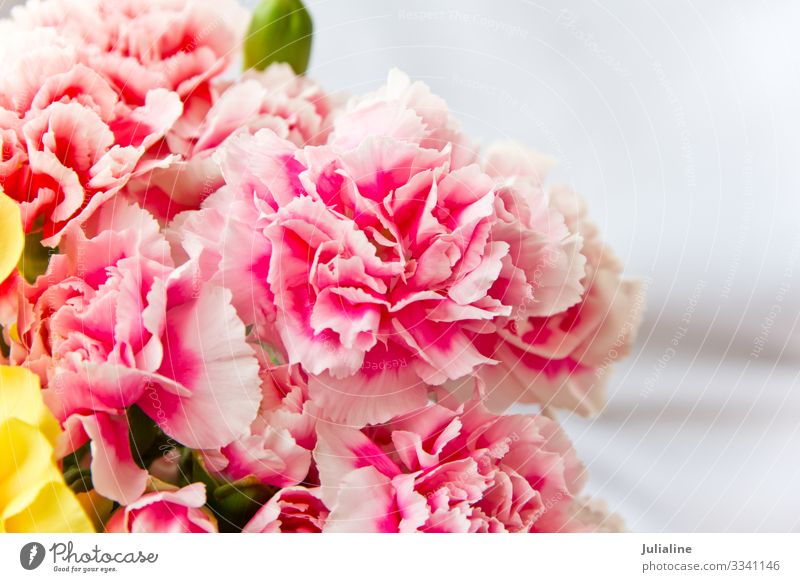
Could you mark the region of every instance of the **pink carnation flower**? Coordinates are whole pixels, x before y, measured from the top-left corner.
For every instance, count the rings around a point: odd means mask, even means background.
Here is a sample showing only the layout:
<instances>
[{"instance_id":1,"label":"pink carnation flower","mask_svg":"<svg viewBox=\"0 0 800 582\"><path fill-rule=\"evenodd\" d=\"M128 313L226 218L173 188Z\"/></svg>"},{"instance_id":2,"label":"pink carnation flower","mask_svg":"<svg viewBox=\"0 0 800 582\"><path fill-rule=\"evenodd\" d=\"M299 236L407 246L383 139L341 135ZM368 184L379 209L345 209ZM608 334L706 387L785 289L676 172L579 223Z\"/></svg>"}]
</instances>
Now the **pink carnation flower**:
<instances>
[{"instance_id":1,"label":"pink carnation flower","mask_svg":"<svg viewBox=\"0 0 800 582\"><path fill-rule=\"evenodd\" d=\"M169 137L171 149L187 158L195 157L204 152L212 152L236 131L244 130L252 133L265 128L273 130L278 136L299 146L324 144L328 136L334 104L317 83L309 78L295 75L290 66L284 63L275 63L263 71L248 71L237 82L221 81L215 83L207 101L194 103L188 115L177 124Z\"/></svg>"},{"instance_id":2,"label":"pink carnation flower","mask_svg":"<svg viewBox=\"0 0 800 582\"><path fill-rule=\"evenodd\" d=\"M445 101L431 92L428 86L418 81L412 82L407 75L394 68L388 75L387 83L374 93L352 98L345 110L337 116L330 144L342 149L353 149L370 137L388 137L414 143L424 148L440 150L448 148L451 154L451 163L454 168L478 162L477 147L460 129L460 124L453 118Z\"/></svg>"},{"instance_id":3,"label":"pink carnation flower","mask_svg":"<svg viewBox=\"0 0 800 582\"><path fill-rule=\"evenodd\" d=\"M573 500L582 487L585 473L566 437L555 422L543 416L495 416L486 412L478 402L469 401L463 412L433 405L399 418L385 426L361 431L345 427L319 424L319 440L314 454L319 469L322 499L330 511L325 527L327 532L555 532L582 529L582 524L574 520Z\"/></svg>"},{"instance_id":4,"label":"pink carnation flower","mask_svg":"<svg viewBox=\"0 0 800 582\"><path fill-rule=\"evenodd\" d=\"M267 281L274 297L278 329L291 362L298 362L313 375L309 388L334 420L354 423L381 422L420 403L426 391L421 383L438 384L467 375L487 361L471 347L463 328L512 312L512 306L503 303L504 297L490 295L509 245L489 239L494 195L491 182L475 165L449 172L445 155L402 142L376 139L341 154L331 149L305 150L305 187L280 208L265 231L273 250Z\"/></svg>"},{"instance_id":5,"label":"pink carnation flower","mask_svg":"<svg viewBox=\"0 0 800 582\"><path fill-rule=\"evenodd\" d=\"M425 404L429 385L443 385L467 377L481 366L496 362L476 349L471 336L495 333L496 325L527 305L540 315L560 312L580 300L585 259L580 253L581 237L567 228L562 217L537 191L518 185L500 185L475 164L463 165L455 159L454 142L463 143L442 101L395 71L386 88L369 98L354 101L335 121L329 146L299 148L267 130L230 139L217 157L227 184L206 201L201 212L179 217L175 225L187 254L206 268L209 279L232 289L237 311L261 338L271 342L276 334L289 363L300 363L309 374L309 395L329 419L358 426L381 422Z\"/></svg>"},{"instance_id":6,"label":"pink carnation flower","mask_svg":"<svg viewBox=\"0 0 800 582\"><path fill-rule=\"evenodd\" d=\"M297 366L266 367L262 373L262 399L258 414L250 427L250 431L218 451L205 451L205 466L212 474L220 474L232 482L254 475L261 483L278 487L286 487L298 484L305 480L311 466L311 454L316 442L315 417L309 408L307 382L305 376Z\"/></svg>"},{"instance_id":7,"label":"pink carnation flower","mask_svg":"<svg viewBox=\"0 0 800 582\"><path fill-rule=\"evenodd\" d=\"M143 105L149 91L160 88L177 92L184 102L191 95L202 95L208 91L208 82L224 71L235 58L247 20L247 13L236 0L33 0L13 10L15 27L46 27L55 29L59 36L80 49L87 64L110 82L126 103L133 105Z\"/></svg>"},{"instance_id":8,"label":"pink carnation flower","mask_svg":"<svg viewBox=\"0 0 800 582\"><path fill-rule=\"evenodd\" d=\"M127 506L119 508L111 517L106 525L106 532L111 533L214 533L218 532L216 520L207 510L203 509L206 499L205 484L195 483L175 491L159 491L146 494Z\"/></svg>"},{"instance_id":9,"label":"pink carnation flower","mask_svg":"<svg viewBox=\"0 0 800 582\"><path fill-rule=\"evenodd\" d=\"M245 432L256 414L260 397L258 386L258 364L251 347L245 342L245 330L230 304L230 292L197 279L190 263L174 270L167 245L154 218L136 207L119 204L103 208L97 219L98 236L88 239L80 231L64 240L64 254L53 256L47 273L27 290L18 325L18 340L12 344L12 359L41 375L48 405L66 429L61 447L62 455L74 450L89 438L92 442L92 472L95 488L103 495L127 505L142 494L148 475L134 464L129 444L126 409L136 404L157 423L165 433L190 448L223 447Z\"/></svg>"},{"instance_id":10,"label":"pink carnation flower","mask_svg":"<svg viewBox=\"0 0 800 582\"><path fill-rule=\"evenodd\" d=\"M495 197L492 180L473 165L450 171L450 150L424 149L413 143L384 138L369 138L355 150L342 151L329 147L298 149L264 129L254 136L238 136L225 151L222 167L229 185L208 201L220 209L215 218L221 230L211 229L216 241L190 236L184 246L202 263L218 261L217 277L233 282L242 293L238 300L255 316L273 320L290 363L300 363L309 374L310 397L334 420L360 425L384 421L400 413L422 406L427 398L426 384L438 384L470 374L477 366L490 361L475 350L465 331L495 317L511 315L512 307L490 291L500 272L510 245L490 239ZM189 232L205 232L197 226ZM207 221L196 216L199 226Z\"/></svg>"},{"instance_id":11,"label":"pink carnation flower","mask_svg":"<svg viewBox=\"0 0 800 582\"><path fill-rule=\"evenodd\" d=\"M118 192L133 178L168 162L148 153L181 115L182 105L176 93L156 88L143 97L141 104L130 107L120 101L117 94L108 81L82 61L78 49L65 43L49 30L38 29L30 31L9 31L0 50L4 63L4 83L0 91L0 138L3 142L0 163L0 184L6 194L20 202L25 230L29 231L43 224L46 245L56 246L67 228L84 223L99 206Z\"/></svg>"},{"instance_id":12,"label":"pink carnation flower","mask_svg":"<svg viewBox=\"0 0 800 582\"><path fill-rule=\"evenodd\" d=\"M263 72L247 72L241 80L234 83L219 80L212 84L207 99L194 98L183 117L174 125L166 140L169 150L183 158L165 169L151 174L130 184L127 191L160 219L169 220L182 211L200 208L200 203L224 183L215 152L233 135L240 132L254 133L261 129L267 128L298 146L323 144L327 139L335 103L314 81L304 77L296 76L288 65L276 62Z\"/></svg>"},{"instance_id":13,"label":"pink carnation flower","mask_svg":"<svg viewBox=\"0 0 800 582\"><path fill-rule=\"evenodd\" d=\"M325 526L329 511L322 501L319 488L289 487L277 492L251 519L243 529L243 533L321 533Z\"/></svg>"},{"instance_id":14,"label":"pink carnation flower","mask_svg":"<svg viewBox=\"0 0 800 582\"><path fill-rule=\"evenodd\" d=\"M509 288L516 278L523 278L528 285L524 288L530 295L519 298L521 307L514 315L546 317L562 312L579 302L585 290L581 281L585 274L586 259L582 253L583 237L579 231L571 229L567 219L558 207L550 202L541 185L548 162L547 158L527 159L529 174L524 174L520 168L515 174L505 174L506 166L523 156L534 154L503 144L490 149L485 171L497 181L497 196L495 202L495 221L491 237L509 244L510 249L501 278Z\"/></svg>"},{"instance_id":15,"label":"pink carnation flower","mask_svg":"<svg viewBox=\"0 0 800 582\"><path fill-rule=\"evenodd\" d=\"M499 323L497 333L477 336L474 341L484 355L500 362L497 366L486 366L479 371L486 387L487 405L496 410L505 410L516 402L533 403L572 409L584 414L595 414L603 404L603 388L612 363L628 353L640 322L642 307L641 289L639 282L622 279L622 266L600 239L596 228L587 220L584 204L577 194L565 188L555 188L550 193L547 211L558 232L568 232L583 239L583 246L570 248L569 255L580 249L586 272L568 286L556 285L543 295L554 299L553 303L539 304L535 299L514 317ZM516 146L504 144L490 152L488 165L498 178L542 195L540 187L549 165L548 160ZM543 283L549 280L548 268L559 264L559 255L546 254L540 272ZM582 294L576 292L581 286L587 290Z\"/></svg>"}]
</instances>

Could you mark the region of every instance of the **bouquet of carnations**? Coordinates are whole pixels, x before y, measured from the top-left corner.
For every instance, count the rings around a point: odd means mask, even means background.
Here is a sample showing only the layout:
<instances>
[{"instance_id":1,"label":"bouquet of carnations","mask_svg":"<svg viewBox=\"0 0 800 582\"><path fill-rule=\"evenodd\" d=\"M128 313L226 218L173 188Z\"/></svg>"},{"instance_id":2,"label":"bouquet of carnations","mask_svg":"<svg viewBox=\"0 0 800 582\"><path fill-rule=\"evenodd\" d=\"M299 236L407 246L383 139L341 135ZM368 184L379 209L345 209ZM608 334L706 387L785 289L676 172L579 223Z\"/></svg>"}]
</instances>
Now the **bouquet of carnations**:
<instances>
[{"instance_id":1,"label":"bouquet of carnations","mask_svg":"<svg viewBox=\"0 0 800 582\"><path fill-rule=\"evenodd\" d=\"M545 186L552 159L507 141L481 150L461 130L441 98L396 69L372 94L331 95L304 74L309 56L312 22L299 0L264 1L252 17L232 0L31 0L2 23L0 101L0 281L2 372L0 379L0 531L214 532L540 532L617 530L620 520L582 494L586 473L555 417L558 409L589 415L599 411L610 365L628 351L641 316L641 294L587 220L582 200L570 188ZM241 54L248 71L233 74Z\"/></svg>"}]
</instances>

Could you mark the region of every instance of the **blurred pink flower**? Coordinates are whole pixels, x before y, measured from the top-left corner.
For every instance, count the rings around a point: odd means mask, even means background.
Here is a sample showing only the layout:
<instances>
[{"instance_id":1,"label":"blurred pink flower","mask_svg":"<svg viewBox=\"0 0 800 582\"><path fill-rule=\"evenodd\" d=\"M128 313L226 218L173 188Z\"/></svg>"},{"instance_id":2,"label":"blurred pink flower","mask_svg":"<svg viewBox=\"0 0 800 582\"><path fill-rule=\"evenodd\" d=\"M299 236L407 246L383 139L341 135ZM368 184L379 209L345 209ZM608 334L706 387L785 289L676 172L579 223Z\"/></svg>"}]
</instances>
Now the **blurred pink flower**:
<instances>
[{"instance_id":1,"label":"blurred pink flower","mask_svg":"<svg viewBox=\"0 0 800 582\"><path fill-rule=\"evenodd\" d=\"M587 219L584 203L578 194L566 188L553 188L546 199L540 187L550 163L548 159L520 148L505 144L500 148L491 151L488 164L496 172L516 172L512 175L497 174L498 179L507 180L522 192L536 192L536 196L547 201L549 215L558 233L572 233L566 238L562 238L561 254L546 254L539 272L543 281L553 280L547 270L555 266L557 274L564 271L558 264L569 255L573 265L585 265L585 274L572 278L568 285L554 286L542 295L554 299L551 304L536 302L537 295L515 316L499 323L497 333L477 336L474 341L484 355L500 362L497 366L485 366L479 372L486 389L487 405L496 410L505 410L518 401L572 409L584 414L596 414L603 405L603 388L614 362L628 353L640 323L643 301L640 282L623 279L621 265L600 238L596 227ZM569 240L581 240L582 246L569 246ZM584 294L576 293L580 287L586 288ZM582 257L574 258L578 249ZM528 251L524 256L533 257ZM548 232L541 228L536 232Z\"/></svg>"},{"instance_id":2,"label":"blurred pink flower","mask_svg":"<svg viewBox=\"0 0 800 582\"><path fill-rule=\"evenodd\" d=\"M585 274L586 258L582 255L583 239L580 233L569 228L565 217L555 205L550 203L542 186L548 159L530 159L534 154L511 144L499 144L489 150L487 155L486 172L497 181L497 197L495 201L495 220L492 232L493 239L507 242L511 250L505 259L501 279L510 282L519 277L527 281L528 296L518 298L521 307L514 316L524 315L546 317L562 312L579 302L584 291L581 281ZM520 173L509 176L499 173L519 159L518 172L523 172L526 161L534 167L527 167L529 174Z\"/></svg>"},{"instance_id":3,"label":"blurred pink flower","mask_svg":"<svg viewBox=\"0 0 800 582\"><path fill-rule=\"evenodd\" d=\"M616 533L625 532L626 528L623 519L619 516L609 511L606 503L600 500L586 497L581 497L573 500L571 510L576 526L576 530L580 532L593 533Z\"/></svg>"},{"instance_id":4,"label":"blurred pink flower","mask_svg":"<svg viewBox=\"0 0 800 582\"><path fill-rule=\"evenodd\" d=\"M127 506L117 509L106 525L106 533L214 533L218 532L215 518L204 507L206 500L205 484L195 483L175 491L159 491L146 494Z\"/></svg>"},{"instance_id":5,"label":"blurred pink flower","mask_svg":"<svg viewBox=\"0 0 800 582\"><path fill-rule=\"evenodd\" d=\"M319 469L322 499L331 510L324 531L337 532L554 532L579 530L583 525L574 520L573 500L583 486L584 470L567 438L554 421L542 416L515 415L497 416L489 414L478 401L468 401L462 411L453 411L438 405L432 405L397 419L386 425L362 431L320 423L318 443L314 455Z\"/></svg>"},{"instance_id":6,"label":"blurred pink flower","mask_svg":"<svg viewBox=\"0 0 800 582\"><path fill-rule=\"evenodd\" d=\"M5 94L0 96L0 137L4 149L0 167L0 182L7 193L21 203L26 231L38 226L37 219L44 219L45 245L57 246L63 230L83 223L102 204L131 183L132 193L143 197L142 190L151 190L149 208L158 211L158 196L182 166L174 167L178 159L163 140L178 118L184 120L210 99L212 83L234 59L247 21L247 12L234 0L40 0L13 9L13 20L4 26L5 37L0 44L5 62ZM196 175L181 178L182 185L202 183ZM151 171L171 167L172 173Z\"/></svg>"},{"instance_id":7,"label":"blurred pink flower","mask_svg":"<svg viewBox=\"0 0 800 582\"><path fill-rule=\"evenodd\" d=\"M386 84L373 93L351 98L346 108L335 118L334 131L329 143L339 149L354 149L368 138L387 137L416 144L426 149L449 150L452 169L478 162L478 147L460 129L460 124L452 115L444 99L432 93L427 85L419 81L412 82L407 75L394 68L389 74Z\"/></svg>"},{"instance_id":8,"label":"blurred pink flower","mask_svg":"<svg viewBox=\"0 0 800 582\"><path fill-rule=\"evenodd\" d=\"M295 75L290 66L284 63L274 63L263 71L248 71L237 81L218 80L213 86L207 102L197 104L175 127L169 137L171 150L181 154L187 158L195 157L204 152L211 152L237 131L252 133L264 128L271 129L280 137L289 141L300 147L307 145L320 145L326 142L334 109L334 101L310 78Z\"/></svg>"},{"instance_id":9,"label":"blurred pink flower","mask_svg":"<svg viewBox=\"0 0 800 582\"><path fill-rule=\"evenodd\" d=\"M143 105L148 92L154 89L165 89L177 92L183 102L193 95L204 95L208 90L208 82L224 71L235 58L248 20L247 12L236 0L34 0L12 10L13 26L30 28L43 27L53 28L61 38L79 49L85 62L109 81L127 104Z\"/></svg>"},{"instance_id":10,"label":"blurred pink flower","mask_svg":"<svg viewBox=\"0 0 800 582\"><path fill-rule=\"evenodd\" d=\"M44 230L45 245L56 246L65 230L85 223L98 207L117 193L135 176L142 175L169 162L169 156L159 157L150 150L166 133L182 113L182 105L177 94L157 87L132 106L123 103L107 80L82 61L78 49L66 43L51 30L9 30L0 45L0 57L4 62L4 83L0 91L0 139L2 143L2 156L0 160L0 183L5 193L19 202L26 232L40 227Z\"/></svg>"}]
</instances>

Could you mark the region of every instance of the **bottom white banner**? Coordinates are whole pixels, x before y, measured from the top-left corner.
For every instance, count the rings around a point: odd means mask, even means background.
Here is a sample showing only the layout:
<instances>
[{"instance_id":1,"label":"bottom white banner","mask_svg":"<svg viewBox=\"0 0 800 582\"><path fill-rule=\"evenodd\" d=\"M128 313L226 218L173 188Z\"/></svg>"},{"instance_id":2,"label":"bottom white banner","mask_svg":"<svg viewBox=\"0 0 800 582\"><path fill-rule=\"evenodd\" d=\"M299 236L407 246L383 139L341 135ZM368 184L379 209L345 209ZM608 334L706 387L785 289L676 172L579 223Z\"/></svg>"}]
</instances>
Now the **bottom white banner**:
<instances>
[{"instance_id":1,"label":"bottom white banner","mask_svg":"<svg viewBox=\"0 0 800 582\"><path fill-rule=\"evenodd\" d=\"M0 571L2 580L78 580L87 578L119 581L132 580L234 580L341 579L360 581L455 579L494 581L504 580L582 580L800 580L800 534L648 534L432 535L223 535L72 535L0 534Z\"/></svg>"}]
</instances>

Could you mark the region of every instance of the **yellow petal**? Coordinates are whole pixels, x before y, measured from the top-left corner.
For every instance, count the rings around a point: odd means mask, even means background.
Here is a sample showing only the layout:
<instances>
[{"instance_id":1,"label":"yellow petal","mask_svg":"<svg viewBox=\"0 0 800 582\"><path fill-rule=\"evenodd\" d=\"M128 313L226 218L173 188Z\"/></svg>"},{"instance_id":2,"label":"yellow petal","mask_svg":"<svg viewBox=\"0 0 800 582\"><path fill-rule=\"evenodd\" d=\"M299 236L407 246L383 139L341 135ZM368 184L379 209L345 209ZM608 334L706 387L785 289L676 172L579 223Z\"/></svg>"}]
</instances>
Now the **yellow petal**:
<instances>
[{"instance_id":1,"label":"yellow petal","mask_svg":"<svg viewBox=\"0 0 800 582\"><path fill-rule=\"evenodd\" d=\"M94 531L92 524L76 496L67 486L55 462L51 443L38 429L12 417L0 425L0 532L56 532L61 533Z\"/></svg>"},{"instance_id":2,"label":"yellow petal","mask_svg":"<svg viewBox=\"0 0 800 582\"><path fill-rule=\"evenodd\" d=\"M0 532L83 532L94 531L92 524L78 499L66 484L54 457L54 442L59 433L58 424L44 404L37 376L25 369L0 365Z\"/></svg>"},{"instance_id":3,"label":"yellow petal","mask_svg":"<svg viewBox=\"0 0 800 582\"><path fill-rule=\"evenodd\" d=\"M49 441L54 444L60 430L57 422L45 405L43 400L38 377L27 369L19 367L0 366L0 424L11 418L16 418L40 430Z\"/></svg>"},{"instance_id":4,"label":"yellow petal","mask_svg":"<svg viewBox=\"0 0 800 582\"><path fill-rule=\"evenodd\" d=\"M0 521L4 522L8 518L20 512L33 503L44 485L61 477L53 458L53 448L51 444L38 429L16 418L10 418L0 425Z\"/></svg>"},{"instance_id":5,"label":"yellow petal","mask_svg":"<svg viewBox=\"0 0 800 582\"><path fill-rule=\"evenodd\" d=\"M5 280L15 269L22 254L24 243L24 235L22 225L20 209L17 203L0 191L0 234L0 270L0 281Z\"/></svg>"},{"instance_id":6,"label":"yellow petal","mask_svg":"<svg viewBox=\"0 0 800 582\"><path fill-rule=\"evenodd\" d=\"M50 533L88 533L96 531L87 515L84 508L76 496L63 481L52 481L43 486L34 501L19 513L6 519L5 524L6 533L23 532Z\"/></svg>"},{"instance_id":7,"label":"yellow petal","mask_svg":"<svg viewBox=\"0 0 800 582\"><path fill-rule=\"evenodd\" d=\"M61 476L53 458L53 446L36 428L16 418L12 418L0 425L0 521L21 511L35 500L44 484L56 480Z\"/></svg>"}]
</instances>

